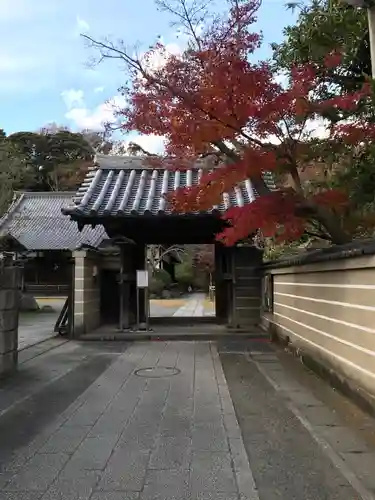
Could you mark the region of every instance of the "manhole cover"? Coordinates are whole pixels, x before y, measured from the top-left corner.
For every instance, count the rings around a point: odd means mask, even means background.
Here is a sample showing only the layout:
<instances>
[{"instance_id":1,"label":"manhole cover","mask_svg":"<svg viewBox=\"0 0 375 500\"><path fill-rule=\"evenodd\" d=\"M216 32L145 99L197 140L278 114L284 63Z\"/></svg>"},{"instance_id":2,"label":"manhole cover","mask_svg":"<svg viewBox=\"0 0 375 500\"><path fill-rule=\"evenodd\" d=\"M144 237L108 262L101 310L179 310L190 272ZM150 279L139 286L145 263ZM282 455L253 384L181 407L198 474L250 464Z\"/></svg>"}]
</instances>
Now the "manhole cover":
<instances>
[{"instance_id":1,"label":"manhole cover","mask_svg":"<svg viewBox=\"0 0 375 500\"><path fill-rule=\"evenodd\" d=\"M173 367L163 367L159 366L161 367L150 367L139 369L134 372L136 376L151 378L158 378L167 377L179 374L182 371L178 369Z\"/></svg>"}]
</instances>

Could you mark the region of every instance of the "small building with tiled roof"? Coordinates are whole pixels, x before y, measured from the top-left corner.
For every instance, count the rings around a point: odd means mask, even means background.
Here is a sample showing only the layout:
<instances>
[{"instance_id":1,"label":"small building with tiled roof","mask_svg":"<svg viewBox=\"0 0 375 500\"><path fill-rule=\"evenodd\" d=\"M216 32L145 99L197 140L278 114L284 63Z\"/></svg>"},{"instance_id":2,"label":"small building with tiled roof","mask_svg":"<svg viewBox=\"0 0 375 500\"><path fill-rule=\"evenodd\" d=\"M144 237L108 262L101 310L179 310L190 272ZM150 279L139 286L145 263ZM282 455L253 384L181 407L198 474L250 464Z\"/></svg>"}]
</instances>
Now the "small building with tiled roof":
<instances>
[{"instance_id":1,"label":"small building with tiled roof","mask_svg":"<svg viewBox=\"0 0 375 500\"><path fill-rule=\"evenodd\" d=\"M98 247L106 236L105 229L101 225L94 228L87 226L82 231L66 217L62 213L62 208L71 203L74 193L70 192L17 192L13 201L8 210L0 220L0 237L9 237L18 242L20 248L26 251L59 251L68 250L72 251L84 245Z\"/></svg>"},{"instance_id":2,"label":"small building with tiled roof","mask_svg":"<svg viewBox=\"0 0 375 500\"><path fill-rule=\"evenodd\" d=\"M107 238L104 227L98 225L96 228L86 227L80 232L75 224L68 220L61 212L62 207L71 202L74 192L16 192L12 203L7 211L0 220L0 238L2 245L15 252L23 259L24 265L23 281L26 290L34 293L67 295L72 285L72 275L71 268L72 252L76 249L82 247L97 248Z\"/></svg>"},{"instance_id":3,"label":"small building with tiled roof","mask_svg":"<svg viewBox=\"0 0 375 500\"><path fill-rule=\"evenodd\" d=\"M154 166L148 157L115 156L99 155L95 158L95 166L90 169L71 204L63 207L62 212L69 219L76 222L79 228L103 226L109 237L121 246L121 270L119 278L120 286L115 286L117 281L103 279L97 285L104 300L108 301L106 308L111 307L113 313L117 305L118 326L120 330L147 325L147 297L144 290L137 289L136 271L146 269L146 244L188 244L215 243L216 264L215 278L216 290L216 320L236 327L253 325L259 321L260 286L256 271L261 257L254 247L225 248L215 242L215 236L224 229L226 222L221 216L230 207L243 206L253 201L258 195L249 178L240 183L230 193L223 193L221 202L207 212L180 214L171 213L165 195L179 188L197 185L205 169L212 168L202 161L190 169L173 169ZM74 314L75 332L86 333L102 321L97 317L93 324L93 307L98 308L98 292L93 299L92 271L97 262L90 251L84 250L76 260L76 277ZM265 173L264 180L270 189L275 189L272 176ZM88 288L92 297L85 301Z\"/></svg>"}]
</instances>

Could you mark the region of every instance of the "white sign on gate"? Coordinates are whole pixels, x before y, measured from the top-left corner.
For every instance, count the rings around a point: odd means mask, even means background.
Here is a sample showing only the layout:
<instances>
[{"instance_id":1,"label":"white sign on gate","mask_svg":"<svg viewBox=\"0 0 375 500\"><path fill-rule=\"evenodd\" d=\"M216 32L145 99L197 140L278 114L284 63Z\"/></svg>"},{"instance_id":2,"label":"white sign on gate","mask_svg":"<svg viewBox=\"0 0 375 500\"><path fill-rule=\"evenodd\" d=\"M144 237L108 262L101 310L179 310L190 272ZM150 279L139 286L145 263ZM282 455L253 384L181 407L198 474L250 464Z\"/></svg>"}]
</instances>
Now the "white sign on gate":
<instances>
[{"instance_id":1,"label":"white sign on gate","mask_svg":"<svg viewBox=\"0 0 375 500\"><path fill-rule=\"evenodd\" d=\"M147 288L148 286L148 270L137 270L137 288Z\"/></svg>"}]
</instances>

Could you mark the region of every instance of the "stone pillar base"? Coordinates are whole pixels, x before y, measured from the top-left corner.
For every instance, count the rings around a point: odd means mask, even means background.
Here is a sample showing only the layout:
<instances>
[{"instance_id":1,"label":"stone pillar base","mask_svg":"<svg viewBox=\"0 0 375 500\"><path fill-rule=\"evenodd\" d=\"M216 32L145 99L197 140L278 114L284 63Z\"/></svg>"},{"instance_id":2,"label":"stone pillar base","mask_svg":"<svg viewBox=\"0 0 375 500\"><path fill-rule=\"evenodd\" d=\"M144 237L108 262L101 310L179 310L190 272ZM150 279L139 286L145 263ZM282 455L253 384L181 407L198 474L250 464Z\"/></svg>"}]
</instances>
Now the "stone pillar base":
<instances>
[{"instance_id":1,"label":"stone pillar base","mask_svg":"<svg viewBox=\"0 0 375 500\"><path fill-rule=\"evenodd\" d=\"M0 376L1 376L13 373L17 369L18 359L18 352L19 351L15 350L10 352L1 354L0 357Z\"/></svg>"},{"instance_id":2,"label":"stone pillar base","mask_svg":"<svg viewBox=\"0 0 375 500\"><path fill-rule=\"evenodd\" d=\"M20 292L19 288L21 273L21 268L9 265L5 267L0 267L0 375L4 375L12 372L17 368L18 356L18 321L20 298Z\"/></svg>"}]
</instances>

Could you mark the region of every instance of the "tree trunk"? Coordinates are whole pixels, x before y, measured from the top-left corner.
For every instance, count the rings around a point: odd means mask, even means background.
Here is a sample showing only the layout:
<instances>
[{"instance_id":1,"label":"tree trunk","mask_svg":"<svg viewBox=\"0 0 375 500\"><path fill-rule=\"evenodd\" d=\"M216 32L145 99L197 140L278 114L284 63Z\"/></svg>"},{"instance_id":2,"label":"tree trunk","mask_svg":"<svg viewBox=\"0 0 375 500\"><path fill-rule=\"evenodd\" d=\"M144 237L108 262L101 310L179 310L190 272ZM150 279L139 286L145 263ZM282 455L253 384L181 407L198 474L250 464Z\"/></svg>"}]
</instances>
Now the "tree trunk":
<instances>
[{"instance_id":1,"label":"tree trunk","mask_svg":"<svg viewBox=\"0 0 375 500\"><path fill-rule=\"evenodd\" d=\"M331 240L333 244L339 245L348 243L352 241L352 237L344 231L340 224L340 222L337 217L333 214L329 212L322 207L316 205L315 210L316 214L315 219L323 225L327 232L331 236Z\"/></svg>"}]
</instances>

